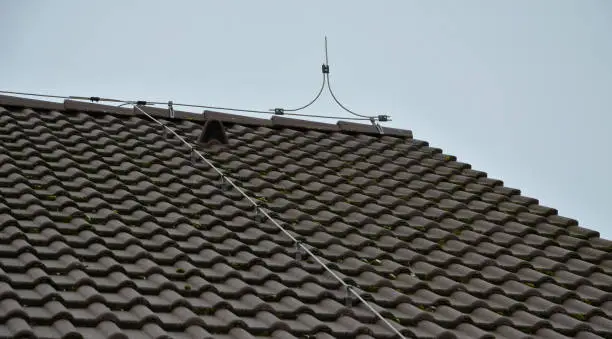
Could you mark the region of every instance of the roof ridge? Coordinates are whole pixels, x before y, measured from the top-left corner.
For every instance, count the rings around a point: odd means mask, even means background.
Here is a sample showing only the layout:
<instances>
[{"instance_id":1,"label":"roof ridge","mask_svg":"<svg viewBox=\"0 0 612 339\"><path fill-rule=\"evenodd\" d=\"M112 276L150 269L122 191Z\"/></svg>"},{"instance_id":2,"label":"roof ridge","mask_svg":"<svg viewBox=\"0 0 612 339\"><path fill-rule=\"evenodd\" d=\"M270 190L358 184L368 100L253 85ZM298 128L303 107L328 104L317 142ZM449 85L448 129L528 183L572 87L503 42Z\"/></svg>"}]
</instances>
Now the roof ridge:
<instances>
[{"instance_id":1,"label":"roof ridge","mask_svg":"<svg viewBox=\"0 0 612 339\"><path fill-rule=\"evenodd\" d=\"M154 117L173 119L203 121L213 120L244 125L300 129L307 130L314 130L326 132L341 132L355 134L380 135L379 131L371 125L339 120L336 124L300 119L289 118L274 115L269 119L205 110L201 114L184 111L174 111L174 118L171 118L168 109L149 106L139 106ZM0 105L58 111L78 111L90 113L100 113L130 116L142 115L130 108L66 99L63 103L11 96L0 95ZM383 127L384 135L409 138L414 137L411 130L387 127Z\"/></svg>"}]
</instances>

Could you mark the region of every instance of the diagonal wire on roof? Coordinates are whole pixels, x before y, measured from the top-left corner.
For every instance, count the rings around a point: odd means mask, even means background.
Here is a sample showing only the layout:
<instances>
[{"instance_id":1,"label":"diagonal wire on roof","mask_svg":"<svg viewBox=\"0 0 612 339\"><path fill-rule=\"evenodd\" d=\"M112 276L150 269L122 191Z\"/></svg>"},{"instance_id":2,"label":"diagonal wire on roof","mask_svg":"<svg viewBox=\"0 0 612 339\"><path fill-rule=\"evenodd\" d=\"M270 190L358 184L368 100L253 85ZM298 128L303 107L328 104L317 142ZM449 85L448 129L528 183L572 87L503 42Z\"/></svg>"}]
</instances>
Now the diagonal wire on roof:
<instances>
[{"instance_id":1,"label":"diagonal wire on roof","mask_svg":"<svg viewBox=\"0 0 612 339\"><path fill-rule=\"evenodd\" d=\"M240 187L233 180L227 176L190 143L188 142L175 131L156 118L144 111L137 103L132 106L140 112L156 123L160 125L174 135L181 141L191 150L192 158L194 154L200 158L212 169L220 176L221 182L227 183L236 190L253 205L255 214L264 220L268 220L290 239L296 246L298 250L297 255L302 250L311 257L329 273L335 279L343 286L346 292L347 305L351 303L352 295L360 301L374 314L381 320L397 335L402 339L407 339L395 326L379 312L367 301L362 297L355 287L350 285L346 282L314 253L302 242L295 237L278 222L263 208Z\"/></svg>"}]
</instances>

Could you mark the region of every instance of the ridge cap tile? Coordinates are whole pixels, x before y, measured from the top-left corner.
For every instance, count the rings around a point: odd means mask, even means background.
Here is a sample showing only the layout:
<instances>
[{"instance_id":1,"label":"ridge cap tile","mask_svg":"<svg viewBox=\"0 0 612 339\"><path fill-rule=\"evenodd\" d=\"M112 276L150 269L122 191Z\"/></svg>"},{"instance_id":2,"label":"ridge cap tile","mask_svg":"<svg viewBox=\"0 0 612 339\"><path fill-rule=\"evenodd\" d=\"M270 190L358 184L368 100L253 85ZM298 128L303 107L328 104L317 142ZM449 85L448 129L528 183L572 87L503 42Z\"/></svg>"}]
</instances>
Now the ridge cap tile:
<instances>
[{"instance_id":1,"label":"ridge cap tile","mask_svg":"<svg viewBox=\"0 0 612 339\"><path fill-rule=\"evenodd\" d=\"M136 105L132 108L134 116L142 116L143 114L137 109L139 108L154 117L160 118L171 119L170 112L167 108L163 108L144 105L138 105L136 109ZM195 113L183 111L175 111L175 119L181 119L190 120L201 121L205 120L202 114Z\"/></svg>"},{"instance_id":2,"label":"ridge cap tile","mask_svg":"<svg viewBox=\"0 0 612 339\"><path fill-rule=\"evenodd\" d=\"M271 119L274 126L283 127L287 127L301 129L306 129L324 131L335 132L340 131L339 125L320 122L298 119L283 117L277 115L273 115Z\"/></svg>"},{"instance_id":3,"label":"ridge cap tile","mask_svg":"<svg viewBox=\"0 0 612 339\"><path fill-rule=\"evenodd\" d=\"M385 134L381 134L374 126L339 120L336 124L332 124L300 119L289 118L273 115L271 119L264 119L206 110L201 114L184 111L175 111L175 118L200 121L210 119L239 124L261 126L280 126L314 130L355 132L374 135L385 135L412 138L412 131L408 130L390 127L382 127ZM0 105L60 111L80 111L92 113L106 113L137 116L140 112L133 109L71 99L65 99L63 103L4 95L0 95ZM168 109L144 105L138 106L148 113L157 117L170 118Z\"/></svg>"},{"instance_id":4,"label":"ridge cap tile","mask_svg":"<svg viewBox=\"0 0 612 339\"><path fill-rule=\"evenodd\" d=\"M122 115L126 115L130 116L135 115L134 111L130 108L107 105L68 99L64 101L64 106L63 110L70 112L80 112L103 113L118 114Z\"/></svg>"},{"instance_id":5,"label":"ridge cap tile","mask_svg":"<svg viewBox=\"0 0 612 339\"><path fill-rule=\"evenodd\" d=\"M227 113L205 110L202 115L206 120L218 120L218 121L231 123L243 125L249 125L269 127L274 125L273 122L268 119L257 118L255 117L244 116Z\"/></svg>"},{"instance_id":6,"label":"ridge cap tile","mask_svg":"<svg viewBox=\"0 0 612 339\"><path fill-rule=\"evenodd\" d=\"M346 132L368 133L371 134L380 134L380 133L376 127L370 124L363 124L351 122L343 121L339 121L336 123L340 130Z\"/></svg>"},{"instance_id":7,"label":"ridge cap tile","mask_svg":"<svg viewBox=\"0 0 612 339\"><path fill-rule=\"evenodd\" d=\"M46 110L57 111L61 111L64 109L62 103L33 99L13 96L3 95L0 94L0 106L10 106L24 108L41 109Z\"/></svg>"}]
</instances>

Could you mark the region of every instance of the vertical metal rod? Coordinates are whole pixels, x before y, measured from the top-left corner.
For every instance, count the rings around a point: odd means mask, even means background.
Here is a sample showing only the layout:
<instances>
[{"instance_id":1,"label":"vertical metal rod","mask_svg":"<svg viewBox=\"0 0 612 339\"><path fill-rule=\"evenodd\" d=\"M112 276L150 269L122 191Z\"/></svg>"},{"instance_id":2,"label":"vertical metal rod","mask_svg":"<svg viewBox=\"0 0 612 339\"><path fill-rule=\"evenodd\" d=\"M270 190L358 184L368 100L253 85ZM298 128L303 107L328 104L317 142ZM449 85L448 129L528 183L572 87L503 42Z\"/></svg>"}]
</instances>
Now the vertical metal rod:
<instances>
[{"instance_id":1,"label":"vertical metal rod","mask_svg":"<svg viewBox=\"0 0 612 339\"><path fill-rule=\"evenodd\" d=\"M328 55L327 36L325 36L325 64L327 65L329 64L328 59Z\"/></svg>"}]
</instances>

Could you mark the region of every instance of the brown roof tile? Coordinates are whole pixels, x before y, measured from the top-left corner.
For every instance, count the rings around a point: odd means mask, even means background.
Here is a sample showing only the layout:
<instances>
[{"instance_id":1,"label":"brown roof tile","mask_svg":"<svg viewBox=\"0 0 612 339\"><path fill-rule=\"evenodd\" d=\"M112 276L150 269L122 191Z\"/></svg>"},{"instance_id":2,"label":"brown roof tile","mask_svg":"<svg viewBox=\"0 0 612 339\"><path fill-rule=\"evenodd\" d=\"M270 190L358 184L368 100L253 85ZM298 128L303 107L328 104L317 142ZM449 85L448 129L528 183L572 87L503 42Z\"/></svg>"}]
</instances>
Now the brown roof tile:
<instances>
[{"instance_id":1,"label":"brown roof tile","mask_svg":"<svg viewBox=\"0 0 612 339\"><path fill-rule=\"evenodd\" d=\"M296 246L273 225L254 218L251 205L235 191L222 188L216 174L203 163L192 163L187 147L135 110L69 100L59 103L0 96L0 338L256 338L393 338L393 333L361 303L345 304L345 290L311 258L296 259ZM407 337L427 338L612 337L612 243L592 231L525 196L420 140L413 139L410 131L385 128L382 136L372 125L343 122L333 125L275 116L270 120L206 111L202 115L177 111L173 120L166 109L144 106L145 110L195 143L206 120L222 121L228 145L198 145L203 153L306 244L341 277L360 288L365 298Z\"/></svg>"}]
</instances>

